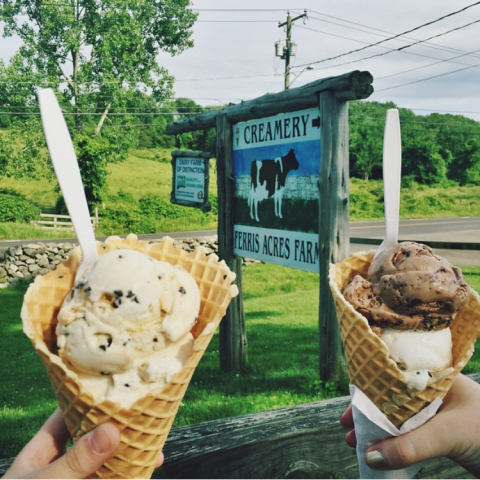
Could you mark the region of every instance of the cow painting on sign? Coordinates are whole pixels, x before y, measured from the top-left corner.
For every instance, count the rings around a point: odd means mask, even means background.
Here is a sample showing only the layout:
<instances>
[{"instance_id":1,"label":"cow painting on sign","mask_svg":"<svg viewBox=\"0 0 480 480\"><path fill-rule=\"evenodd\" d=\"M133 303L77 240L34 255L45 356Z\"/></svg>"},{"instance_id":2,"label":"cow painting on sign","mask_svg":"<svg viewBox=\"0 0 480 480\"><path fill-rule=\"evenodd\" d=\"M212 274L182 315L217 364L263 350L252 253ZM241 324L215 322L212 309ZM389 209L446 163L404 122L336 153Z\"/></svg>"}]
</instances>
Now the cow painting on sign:
<instances>
[{"instance_id":1,"label":"cow painting on sign","mask_svg":"<svg viewBox=\"0 0 480 480\"><path fill-rule=\"evenodd\" d=\"M258 209L258 203L264 200L273 197L274 201L275 216L282 219L282 199L285 187L287 175L293 170L297 170L300 167L294 151L292 148L286 155L274 159L254 160L251 166L251 185L249 193L248 202L250 209L250 217L259 222Z\"/></svg>"}]
</instances>

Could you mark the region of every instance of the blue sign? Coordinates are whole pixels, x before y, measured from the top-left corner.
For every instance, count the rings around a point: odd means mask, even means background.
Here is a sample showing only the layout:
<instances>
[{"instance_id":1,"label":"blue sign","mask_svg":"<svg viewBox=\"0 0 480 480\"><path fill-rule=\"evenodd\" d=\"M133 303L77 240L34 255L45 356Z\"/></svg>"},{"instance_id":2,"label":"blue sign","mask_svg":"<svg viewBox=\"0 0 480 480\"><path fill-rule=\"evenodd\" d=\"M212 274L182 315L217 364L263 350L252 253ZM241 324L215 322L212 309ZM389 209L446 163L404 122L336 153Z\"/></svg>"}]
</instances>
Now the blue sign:
<instances>
[{"instance_id":1,"label":"blue sign","mask_svg":"<svg viewBox=\"0 0 480 480\"><path fill-rule=\"evenodd\" d=\"M318 253L318 207L319 195L318 186L321 152L320 138L321 124L319 109L314 108L241 123L233 125L233 166L235 181L234 234L234 254L241 256L315 272L319 272Z\"/></svg>"}]
</instances>

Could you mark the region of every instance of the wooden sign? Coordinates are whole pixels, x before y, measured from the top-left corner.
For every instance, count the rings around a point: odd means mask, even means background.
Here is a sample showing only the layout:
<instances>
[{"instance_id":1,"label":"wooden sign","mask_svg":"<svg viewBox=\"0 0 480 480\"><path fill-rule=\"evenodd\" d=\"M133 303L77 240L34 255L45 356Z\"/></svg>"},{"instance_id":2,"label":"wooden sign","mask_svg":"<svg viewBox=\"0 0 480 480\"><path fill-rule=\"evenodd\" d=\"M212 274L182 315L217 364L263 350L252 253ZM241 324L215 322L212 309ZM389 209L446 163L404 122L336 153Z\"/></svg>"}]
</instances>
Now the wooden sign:
<instances>
[{"instance_id":1,"label":"wooden sign","mask_svg":"<svg viewBox=\"0 0 480 480\"><path fill-rule=\"evenodd\" d=\"M172 183L171 202L175 204L200 208L205 211L211 210L208 200L209 166L210 154L202 152L178 151L172 151L172 164L173 176Z\"/></svg>"},{"instance_id":2,"label":"wooden sign","mask_svg":"<svg viewBox=\"0 0 480 480\"><path fill-rule=\"evenodd\" d=\"M250 121L233 125L233 168L235 183L234 234L234 254L264 261L318 273L319 269L318 205L319 197L318 185L320 166L320 152L321 122L319 108L312 108L295 112Z\"/></svg>"},{"instance_id":3,"label":"wooden sign","mask_svg":"<svg viewBox=\"0 0 480 480\"><path fill-rule=\"evenodd\" d=\"M348 142L348 101L368 98L373 91L373 76L368 72L352 71L339 76L319 79L304 86L266 95L218 110L213 110L167 125L166 132L173 135L216 127L217 190L218 194L218 254L238 276L236 282L242 292L242 256L252 257L263 254L270 261L318 272L320 277L319 342L319 367L321 380L342 381L347 375L334 303L328 284L329 264L343 259L348 253L349 167ZM247 364L247 338L242 293L230 303L226 317L220 324L220 363L223 370L243 372ZM305 182L294 177L309 177L312 166L316 166L316 200L309 192L303 200L294 192L294 182ZM270 167L277 166L279 171L273 184L264 179L266 160L270 160ZM304 129L311 130L312 137L303 134ZM316 203L317 208L312 210L308 202ZM309 231L315 224L317 231Z\"/></svg>"}]
</instances>

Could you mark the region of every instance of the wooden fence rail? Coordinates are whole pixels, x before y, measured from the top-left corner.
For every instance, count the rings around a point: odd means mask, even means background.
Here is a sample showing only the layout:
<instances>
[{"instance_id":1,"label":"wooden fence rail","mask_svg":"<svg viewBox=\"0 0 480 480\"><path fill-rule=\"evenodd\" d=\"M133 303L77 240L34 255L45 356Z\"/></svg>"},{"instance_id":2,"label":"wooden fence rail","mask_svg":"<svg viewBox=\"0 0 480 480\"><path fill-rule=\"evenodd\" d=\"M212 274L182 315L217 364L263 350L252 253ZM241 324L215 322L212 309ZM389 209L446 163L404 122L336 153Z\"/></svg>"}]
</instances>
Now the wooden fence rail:
<instances>
[{"instance_id":1,"label":"wooden fence rail","mask_svg":"<svg viewBox=\"0 0 480 480\"><path fill-rule=\"evenodd\" d=\"M39 216L41 220L34 220L32 223L40 228L49 229L55 229L60 230L69 229L73 229L73 224L69 215L53 214L47 214L41 213ZM95 209L95 214L92 218L92 224L94 229L96 229L99 220L98 215L98 208Z\"/></svg>"},{"instance_id":2,"label":"wooden fence rail","mask_svg":"<svg viewBox=\"0 0 480 480\"><path fill-rule=\"evenodd\" d=\"M46 220L36 220L32 222L36 225L41 228L50 229L73 229L73 225L69 215L49 214L43 214L43 213L39 215L40 218Z\"/></svg>"},{"instance_id":3,"label":"wooden fence rail","mask_svg":"<svg viewBox=\"0 0 480 480\"><path fill-rule=\"evenodd\" d=\"M208 478L213 479L240 478L244 479L279 478L355 478L359 476L355 451L345 444L344 437L346 432L339 423L339 418L349 403L349 396L292 407L223 419L172 429L163 450L166 458L164 466L154 471L153 478ZM415 478L474 478L457 464L444 458L431 461ZM13 459L0 460L0 476L4 473ZM480 384L480 373L469 376Z\"/></svg>"}]
</instances>

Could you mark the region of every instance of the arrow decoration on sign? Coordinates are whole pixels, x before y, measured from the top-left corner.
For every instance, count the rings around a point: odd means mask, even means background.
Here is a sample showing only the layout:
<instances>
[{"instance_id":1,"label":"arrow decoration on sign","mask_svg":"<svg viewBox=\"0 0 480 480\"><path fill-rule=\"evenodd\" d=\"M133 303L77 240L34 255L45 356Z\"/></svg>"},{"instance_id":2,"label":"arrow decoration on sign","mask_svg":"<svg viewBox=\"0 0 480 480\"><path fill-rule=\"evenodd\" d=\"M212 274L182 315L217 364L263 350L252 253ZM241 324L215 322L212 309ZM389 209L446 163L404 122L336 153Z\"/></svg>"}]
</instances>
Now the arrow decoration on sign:
<instances>
[{"instance_id":1,"label":"arrow decoration on sign","mask_svg":"<svg viewBox=\"0 0 480 480\"><path fill-rule=\"evenodd\" d=\"M320 128L321 124L321 119L319 115L317 118L312 119L312 127L315 127Z\"/></svg>"}]
</instances>

